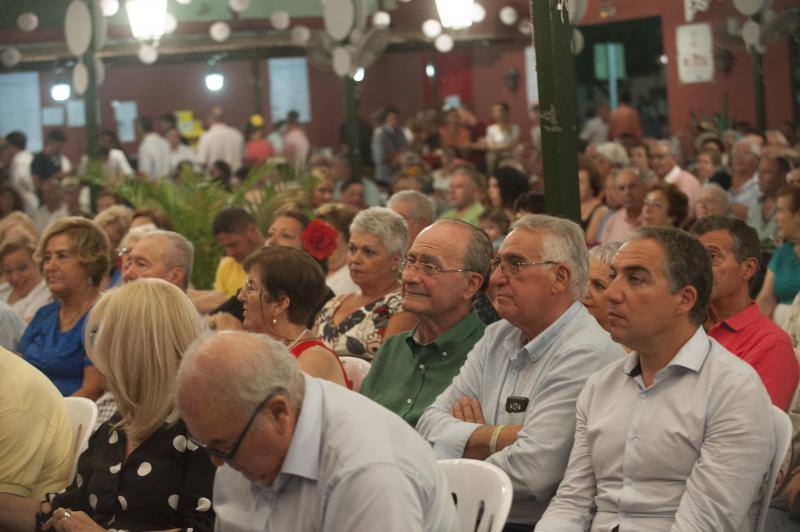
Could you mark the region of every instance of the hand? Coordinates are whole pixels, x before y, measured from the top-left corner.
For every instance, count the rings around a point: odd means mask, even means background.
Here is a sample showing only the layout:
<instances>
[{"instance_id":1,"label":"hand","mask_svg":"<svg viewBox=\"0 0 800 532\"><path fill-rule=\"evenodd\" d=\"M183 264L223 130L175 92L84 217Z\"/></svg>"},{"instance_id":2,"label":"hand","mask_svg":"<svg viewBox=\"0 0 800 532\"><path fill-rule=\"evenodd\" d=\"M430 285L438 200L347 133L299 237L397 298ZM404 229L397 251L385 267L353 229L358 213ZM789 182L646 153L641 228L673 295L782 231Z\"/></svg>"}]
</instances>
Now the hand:
<instances>
[{"instance_id":1,"label":"hand","mask_svg":"<svg viewBox=\"0 0 800 532\"><path fill-rule=\"evenodd\" d=\"M92 520L88 515L83 512L77 511L74 512L70 510L62 508L58 508L50 519L43 525L43 530L54 530L58 532L104 532L105 530Z\"/></svg>"},{"instance_id":2,"label":"hand","mask_svg":"<svg viewBox=\"0 0 800 532\"><path fill-rule=\"evenodd\" d=\"M452 408L451 412L454 417L462 421L484 425L486 424L485 420L482 414L482 409L478 400L470 397L465 396L454 402Z\"/></svg>"}]
</instances>

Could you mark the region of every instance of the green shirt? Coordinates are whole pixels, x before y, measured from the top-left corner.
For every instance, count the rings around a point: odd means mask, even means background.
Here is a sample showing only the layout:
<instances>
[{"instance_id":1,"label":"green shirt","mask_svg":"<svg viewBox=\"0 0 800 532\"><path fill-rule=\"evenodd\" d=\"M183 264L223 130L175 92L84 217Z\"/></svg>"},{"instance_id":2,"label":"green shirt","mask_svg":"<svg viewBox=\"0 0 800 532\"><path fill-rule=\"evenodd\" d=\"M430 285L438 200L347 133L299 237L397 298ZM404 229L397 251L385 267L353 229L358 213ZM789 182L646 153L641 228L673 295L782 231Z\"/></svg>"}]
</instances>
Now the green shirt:
<instances>
[{"instance_id":1,"label":"green shirt","mask_svg":"<svg viewBox=\"0 0 800 532\"><path fill-rule=\"evenodd\" d=\"M452 219L456 218L471 224L479 228L479 218L486 208L479 202L475 202L472 206L465 210L461 216L458 216L455 209L451 209L443 213L438 219Z\"/></svg>"},{"instance_id":2,"label":"green shirt","mask_svg":"<svg viewBox=\"0 0 800 532\"><path fill-rule=\"evenodd\" d=\"M360 388L361 393L399 415L413 427L426 407L433 403L437 396L447 388L458 373L475 343L482 337L485 327L472 309L463 319L428 345L421 345L413 339L414 330L396 335L386 340L376 355L371 368Z\"/></svg>"}]
</instances>

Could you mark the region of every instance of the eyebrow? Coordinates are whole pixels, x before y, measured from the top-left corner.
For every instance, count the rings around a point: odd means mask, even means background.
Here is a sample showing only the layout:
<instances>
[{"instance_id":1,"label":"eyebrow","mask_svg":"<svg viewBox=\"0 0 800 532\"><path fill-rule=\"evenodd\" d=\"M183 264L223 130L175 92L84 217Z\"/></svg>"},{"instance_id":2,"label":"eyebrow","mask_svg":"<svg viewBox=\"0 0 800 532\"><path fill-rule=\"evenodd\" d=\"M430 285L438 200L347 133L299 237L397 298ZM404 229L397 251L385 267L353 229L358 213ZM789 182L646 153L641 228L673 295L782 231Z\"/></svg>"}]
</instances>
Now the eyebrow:
<instances>
[{"instance_id":1,"label":"eyebrow","mask_svg":"<svg viewBox=\"0 0 800 532\"><path fill-rule=\"evenodd\" d=\"M620 269L625 273L629 274L638 273L642 273L648 275L652 275L651 271L647 268L643 266L633 264L635 265L630 265L624 266ZM613 268L615 273L619 271Z\"/></svg>"},{"instance_id":2,"label":"eyebrow","mask_svg":"<svg viewBox=\"0 0 800 532\"><path fill-rule=\"evenodd\" d=\"M515 259L521 261L529 262L529 259L519 254L512 252L508 252L510 253L498 253L498 259Z\"/></svg>"}]
</instances>

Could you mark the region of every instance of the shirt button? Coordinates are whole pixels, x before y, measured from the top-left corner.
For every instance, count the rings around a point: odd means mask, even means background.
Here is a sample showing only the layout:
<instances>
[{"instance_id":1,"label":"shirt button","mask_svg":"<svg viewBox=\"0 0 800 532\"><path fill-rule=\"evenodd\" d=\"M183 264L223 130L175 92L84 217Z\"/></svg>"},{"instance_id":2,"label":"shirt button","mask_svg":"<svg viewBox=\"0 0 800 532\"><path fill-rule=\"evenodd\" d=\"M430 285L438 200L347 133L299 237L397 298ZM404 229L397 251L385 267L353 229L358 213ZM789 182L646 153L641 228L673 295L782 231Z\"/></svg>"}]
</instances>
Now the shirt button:
<instances>
[{"instance_id":1,"label":"shirt button","mask_svg":"<svg viewBox=\"0 0 800 532\"><path fill-rule=\"evenodd\" d=\"M425 368L424 364L420 364L419 367L420 370L424 370Z\"/></svg>"},{"instance_id":2,"label":"shirt button","mask_svg":"<svg viewBox=\"0 0 800 532\"><path fill-rule=\"evenodd\" d=\"M410 405L413 402L411 398L408 398L406 401L406 403Z\"/></svg>"},{"instance_id":3,"label":"shirt button","mask_svg":"<svg viewBox=\"0 0 800 532\"><path fill-rule=\"evenodd\" d=\"M447 352L442 352L442 355L446 357L448 354Z\"/></svg>"}]
</instances>

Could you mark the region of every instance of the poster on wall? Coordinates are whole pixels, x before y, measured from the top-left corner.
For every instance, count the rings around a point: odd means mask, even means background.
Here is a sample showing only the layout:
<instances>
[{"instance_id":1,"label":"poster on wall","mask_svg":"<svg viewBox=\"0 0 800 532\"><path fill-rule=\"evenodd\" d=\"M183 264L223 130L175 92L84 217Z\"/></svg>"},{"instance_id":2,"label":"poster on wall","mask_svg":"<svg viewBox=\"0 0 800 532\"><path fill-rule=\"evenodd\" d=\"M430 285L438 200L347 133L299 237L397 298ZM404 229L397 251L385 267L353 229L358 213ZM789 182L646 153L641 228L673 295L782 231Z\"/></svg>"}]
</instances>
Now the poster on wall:
<instances>
[{"instance_id":1,"label":"poster on wall","mask_svg":"<svg viewBox=\"0 0 800 532\"><path fill-rule=\"evenodd\" d=\"M27 136L27 149L33 153L42 150L42 119L39 78L38 72L0 73L0 135L5 135L13 131L21 131Z\"/></svg>"},{"instance_id":2,"label":"poster on wall","mask_svg":"<svg viewBox=\"0 0 800 532\"><path fill-rule=\"evenodd\" d=\"M137 105L136 101L120 101L114 100L111 104L114 114L118 135L120 142L132 142L136 140L135 129L135 121L138 115Z\"/></svg>"},{"instance_id":3,"label":"poster on wall","mask_svg":"<svg viewBox=\"0 0 800 532\"><path fill-rule=\"evenodd\" d=\"M706 23L679 25L676 30L678 62L678 73L680 82L685 84L709 82L713 81L714 75L714 59L711 26Z\"/></svg>"}]
</instances>

